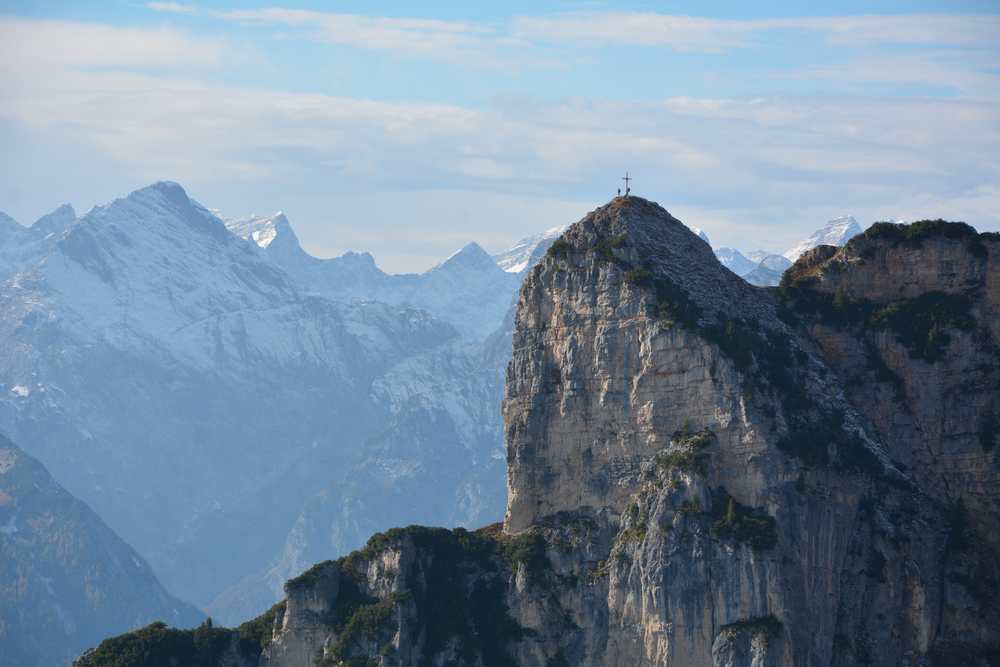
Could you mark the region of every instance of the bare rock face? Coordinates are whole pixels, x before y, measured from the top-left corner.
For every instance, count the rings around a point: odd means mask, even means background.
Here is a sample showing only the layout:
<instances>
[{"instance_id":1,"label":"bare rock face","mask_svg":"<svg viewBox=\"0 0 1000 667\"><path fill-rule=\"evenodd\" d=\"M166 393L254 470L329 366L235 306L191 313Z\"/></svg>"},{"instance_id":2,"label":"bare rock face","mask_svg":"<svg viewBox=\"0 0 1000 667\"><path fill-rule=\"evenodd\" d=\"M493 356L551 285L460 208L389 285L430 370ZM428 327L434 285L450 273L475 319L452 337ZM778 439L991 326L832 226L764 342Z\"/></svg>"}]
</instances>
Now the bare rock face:
<instances>
[{"instance_id":1,"label":"bare rock face","mask_svg":"<svg viewBox=\"0 0 1000 667\"><path fill-rule=\"evenodd\" d=\"M754 288L716 263L708 246L655 203L632 197L616 199L571 227L529 274L520 293L503 409L508 451L508 506L504 525L473 532L413 527L374 536L365 549L289 582L287 605L264 642L261 665L319 665L642 665L754 667L813 665L990 665L1000 658L997 425L1000 379L998 368L996 239L948 222L879 227L839 249L819 246L799 259L778 289Z\"/></svg>"},{"instance_id":2,"label":"bare rock face","mask_svg":"<svg viewBox=\"0 0 1000 667\"><path fill-rule=\"evenodd\" d=\"M637 487L640 464L667 446L671 434L689 424L699 427L724 422L719 434L735 447L750 450L763 444L741 427L749 424L739 408L738 381L721 359L718 349L685 327L676 325L682 320L713 321L725 309L730 317L775 320L773 305L735 275L719 269L709 246L655 205L634 198L618 200L570 228L547 259L527 279L520 295L513 360L509 367L504 408L508 447L508 508L505 525L509 532L521 531L542 517L563 510L605 507L619 514ZM659 314L655 281L686 299L676 313Z\"/></svg>"},{"instance_id":3,"label":"bare rock face","mask_svg":"<svg viewBox=\"0 0 1000 667\"><path fill-rule=\"evenodd\" d=\"M994 451L998 436L1000 357L1000 239L994 234L979 234L965 224L926 221L905 226L879 223L838 250L823 246L802 257L790 272L783 289L787 302L795 307L811 338L816 341L824 362L841 376L849 399L867 417L897 463L906 468L920 490L942 504L961 500L985 538L1000 546L995 528L1000 524L1000 475Z\"/></svg>"}]
</instances>

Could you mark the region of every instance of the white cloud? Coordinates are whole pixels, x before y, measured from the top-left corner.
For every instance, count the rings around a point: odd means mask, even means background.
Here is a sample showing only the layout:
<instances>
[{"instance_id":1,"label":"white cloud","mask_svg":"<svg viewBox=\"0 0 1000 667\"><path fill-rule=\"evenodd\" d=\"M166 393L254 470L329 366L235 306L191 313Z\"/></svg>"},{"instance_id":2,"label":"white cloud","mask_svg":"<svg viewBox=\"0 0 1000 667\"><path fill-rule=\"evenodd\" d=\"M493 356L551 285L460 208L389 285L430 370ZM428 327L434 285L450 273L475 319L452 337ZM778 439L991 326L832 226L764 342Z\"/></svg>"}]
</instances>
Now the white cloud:
<instances>
[{"instance_id":1,"label":"white cloud","mask_svg":"<svg viewBox=\"0 0 1000 667\"><path fill-rule=\"evenodd\" d=\"M155 11L178 14L193 15L198 15L201 13L199 9L192 5L173 2L147 2L146 7Z\"/></svg>"},{"instance_id":2,"label":"white cloud","mask_svg":"<svg viewBox=\"0 0 1000 667\"><path fill-rule=\"evenodd\" d=\"M995 73L1000 64L1000 53L994 62L974 62L967 54L958 55L936 52L931 53L899 55L883 55L846 62L798 69L776 75L794 78L827 80L848 84L898 84L936 87L958 91L970 97L1000 97L1000 75Z\"/></svg>"},{"instance_id":3,"label":"white cloud","mask_svg":"<svg viewBox=\"0 0 1000 667\"><path fill-rule=\"evenodd\" d=\"M921 44L946 46L995 47L1000 28L1000 15L960 14L910 14L886 16L874 15L809 18L798 18L771 22L773 27L811 31L823 34L833 43L846 44Z\"/></svg>"},{"instance_id":4,"label":"white cloud","mask_svg":"<svg viewBox=\"0 0 1000 667\"><path fill-rule=\"evenodd\" d=\"M221 20L253 25L274 26L303 30L306 37L316 41L408 56L419 56L456 64L491 69L501 69L525 65L558 64L535 54L528 56L524 50L528 45L521 40L503 32L495 26L471 21L384 17L277 7L253 9L217 10L202 9L192 5L152 2L146 7L161 12L205 15Z\"/></svg>"},{"instance_id":5,"label":"white cloud","mask_svg":"<svg viewBox=\"0 0 1000 667\"><path fill-rule=\"evenodd\" d=\"M206 65L217 66L223 62L227 49L226 41L196 39L178 30L167 27L144 28L116 27L94 23L40 20L0 17L0 70L17 74L29 78L35 68L55 65L78 68L95 67L136 68L152 66Z\"/></svg>"},{"instance_id":6,"label":"white cloud","mask_svg":"<svg viewBox=\"0 0 1000 667\"><path fill-rule=\"evenodd\" d=\"M765 33L776 31L796 31L818 33L832 43L856 45L895 44L924 44L993 47L1000 30L1000 16L932 14L891 16L878 15L739 20L714 19L647 12L578 12L542 17L520 17L514 21L514 34L531 40L571 42L584 45L631 45L662 46L681 51L719 52L752 45L765 38Z\"/></svg>"},{"instance_id":7,"label":"white cloud","mask_svg":"<svg viewBox=\"0 0 1000 667\"><path fill-rule=\"evenodd\" d=\"M576 101L472 108L454 104L391 102L200 81L189 72L153 75L122 66L138 62L165 68L185 57L196 68L235 56L174 29L117 28L91 24L0 19L0 85L0 141L42 136L54 157L39 149L3 157L0 182L61 201L61 194L44 192L77 162L93 175L126 174L129 181L113 192L167 177L210 195L204 203L233 211L283 208L296 213L295 222L316 236L301 235L314 248L345 248L348 229L380 221L379 234L356 238L359 250L367 240L419 233L443 245L420 249L420 257L446 256L463 218L503 219L502 207L483 215L476 206L511 206L519 220L536 221L521 212L533 205L560 218L538 227L567 222L568 204L610 197L626 167L636 176L636 192L656 199L691 224L706 228L715 243L750 247L738 237L747 231L777 239L771 249L779 250L830 217L849 212L863 217L956 217L985 228L1000 228L1000 104L996 100L778 96L753 99L669 97L657 102ZM510 224L510 242L530 231ZM393 207L374 204L391 191ZM445 183L451 194L431 197L420 193L439 192ZM388 268L416 268L400 258ZM332 214L341 226L321 226ZM28 173L43 174L32 183Z\"/></svg>"},{"instance_id":8,"label":"white cloud","mask_svg":"<svg viewBox=\"0 0 1000 667\"><path fill-rule=\"evenodd\" d=\"M616 44L669 47L679 51L721 52L746 45L752 29L745 22L716 20L685 16L676 16L645 12L601 12L564 14L547 17L518 17L513 24L514 34L536 41L572 42L590 46Z\"/></svg>"},{"instance_id":9,"label":"white cloud","mask_svg":"<svg viewBox=\"0 0 1000 667\"><path fill-rule=\"evenodd\" d=\"M872 15L733 20L633 11L569 12L545 16L517 16L501 23L374 16L276 7L219 11L175 2L150 2L145 6L156 11L177 14L196 14L246 25L272 26L301 31L302 37L322 42L484 69L509 70L527 66L558 68L583 62L580 50L603 46L643 46L664 48L679 52L722 53L774 43L777 33L801 33L817 36L847 53L865 52L865 59L773 73L775 77L833 80L850 84L889 83L941 86L972 95L996 95L1000 57L996 36L1000 34L1000 15L942 14ZM919 54L885 52L894 45L921 45L926 49Z\"/></svg>"}]
</instances>

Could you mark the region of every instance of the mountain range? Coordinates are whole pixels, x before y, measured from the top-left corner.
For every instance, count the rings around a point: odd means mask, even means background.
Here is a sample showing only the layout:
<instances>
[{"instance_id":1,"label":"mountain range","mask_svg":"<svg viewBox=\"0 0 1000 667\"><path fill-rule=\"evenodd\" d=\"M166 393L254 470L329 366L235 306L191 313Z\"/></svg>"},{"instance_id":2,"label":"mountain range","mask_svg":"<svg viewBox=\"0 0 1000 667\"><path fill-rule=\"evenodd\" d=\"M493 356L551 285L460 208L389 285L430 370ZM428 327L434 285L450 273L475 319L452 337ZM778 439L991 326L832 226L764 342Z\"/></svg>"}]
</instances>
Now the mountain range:
<instances>
[{"instance_id":1,"label":"mountain range","mask_svg":"<svg viewBox=\"0 0 1000 667\"><path fill-rule=\"evenodd\" d=\"M805 252L784 274L781 290L755 288L719 264L708 244L653 201L618 197L568 228L526 275L517 301L503 403L508 489L504 522L474 530L409 526L375 534L356 552L317 564L286 583L284 600L238 629L173 630L159 623L106 640L78 660L77 667L149 667L160 664L289 667L307 665L525 665L775 667L790 665L907 665L988 667L1000 659L1000 537L1000 465L996 416L1000 407L1000 235L941 220L876 224L841 247L822 244Z\"/></svg>"},{"instance_id":2,"label":"mountain range","mask_svg":"<svg viewBox=\"0 0 1000 667\"><path fill-rule=\"evenodd\" d=\"M500 400L512 326L514 294L526 263L553 240L551 232L519 243L505 268L473 242L423 274L389 275L364 252L321 261L304 253L285 215L225 220L189 198L179 185L162 181L77 217L67 205L25 228L5 216L0 222L0 304L0 429L42 461L71 493L88 503L121 536L147 558L168 589L229 623L246 618L280 598L282 582L319 558L358 547L371 532L401 523L421 522L477 525L501 517L505 492ZM236 543L243 554L234 562L223 546Z\"/></svg>"},{"instance_id":3,"label":"mountain range","mask_svg":"<svg viewBox=\"0 0 1000 667\"><path fill-rule=\"evenodd\" d=\"M27 228L0 215L0 333L0 429L43 462L68 491L95 509L113 530L147 559L168 590L200 606L224 623L238 623L281 598L283 582L317 560L358 547L374 531L413 522L475 526L501 517L505 499L503 427L498 409L515 326L516 289L566 227L554 227L492 257L473 242L423 274L387 274L367 252L320 260L304 252L286 215L228 219L190 199L178 184L163 181L80 215L65 204ZM775 285L784 268L773 255L747 253L747 281ZM237 556L227 546L242 545Z\"/></svg>"},{"instance_id":4,"label":"mountain range","mask_svg":"<svg viewBox=\"0 0 1000 667\"><path fill-rule=\"evenodd\" d=\"M722 247L715 250L716 257L724 266L743 278L751 284L762 287L778 285L782 275L801 254L821 245L842 246L849 240L863 231L853 216L844 216L828 221L825 225L781 255L759 250L743 253L737 249Z\"/></svg>"}]
</instances>

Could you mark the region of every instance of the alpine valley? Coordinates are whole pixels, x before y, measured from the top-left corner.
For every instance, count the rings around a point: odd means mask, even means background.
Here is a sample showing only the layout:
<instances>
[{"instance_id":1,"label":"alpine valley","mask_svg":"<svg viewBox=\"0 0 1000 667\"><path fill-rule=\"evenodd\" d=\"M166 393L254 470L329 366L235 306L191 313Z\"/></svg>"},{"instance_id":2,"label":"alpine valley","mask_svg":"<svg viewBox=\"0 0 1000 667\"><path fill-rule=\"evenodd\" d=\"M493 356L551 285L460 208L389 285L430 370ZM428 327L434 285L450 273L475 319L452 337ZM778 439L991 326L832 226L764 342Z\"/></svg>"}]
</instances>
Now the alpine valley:
<instances>
[{"instance_id":1,"label":"alpine valley","mask_svg":"<svg viewBox=\"0 0 1000 667\"><path fill-rule=\"evenodd\" d=\"M7 257L35 257L4 286L4 338L21 347L3 356L12 383L3 425L150 559L172 591L198 601L199 587L227 587L210 605L263 611L276 582L311 559L321 561L285 583L283 600L236 628L173 629L162 622L106 640L77 660L79 667L177 665L284 666L331 665L681 665L702 666L994 665L1000 660L1000 447L1000 236L942 220L876 224L849 239L820 234L794 256L775 289L752 285L721 264L709 244L652 201L618 197L507 266L526 271L513 312L485 296L518 283L472 246L423 276L384 276L363 255L320 261L299 254L283 218L221 222L170 184L160 184L100 209ZM329 561L376 525L425 521L475 527L499 516L500 437L506 446L506 511L503 521L474 530L411 526L375 533L361 549ZM483 307L470 311L444 284L476 291ZM471 311L498 319L495 328L469 319ZM502 424L490 406L500 399L503 366Z\"/></svg>"}]
</instances>

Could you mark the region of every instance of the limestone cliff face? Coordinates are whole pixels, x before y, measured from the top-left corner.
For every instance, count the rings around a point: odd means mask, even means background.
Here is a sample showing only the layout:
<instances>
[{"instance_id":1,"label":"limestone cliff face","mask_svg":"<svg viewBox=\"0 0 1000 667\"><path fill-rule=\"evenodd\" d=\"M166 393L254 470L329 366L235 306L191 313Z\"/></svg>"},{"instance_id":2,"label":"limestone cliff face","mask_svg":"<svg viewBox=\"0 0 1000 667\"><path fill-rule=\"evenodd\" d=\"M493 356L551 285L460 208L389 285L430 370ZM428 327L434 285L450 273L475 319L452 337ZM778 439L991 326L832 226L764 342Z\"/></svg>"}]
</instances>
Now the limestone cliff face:
<instances>
[{"instance_id":1,"label":"limestone cliff face","mask_svg":"<svg viewBox=\"0 0 1000 667\"><path fill-rule=\"evenodd\" d=\"M922 498L920 520L938 528L881 545L874 535L857 536L867 525L883 523L890 507L908 504L898 496L921 491L887 454L891 449L861 411L800 322L785 323L777 313L788 308L770 292L753 289L710 262L710 250L658 206L639 200L617 200L571 228L548 260L535 269L522 290L505 403L509 473L506 530L513 534L535 524L565 525L568 516L588 515L617 533L605 556L572 572L588 578L591 596L598 592L606 641L576 657L588 664L848 664L870 657L885 665L928 653L940 625L941 555L948 537L940 507ZM853 623L861 612L883 615L869 627ZM566 601L565 608L585 611L575 624L587 628L586 605ZM894 596L915 586L915 602L903 604ZM856 559L861 573L845 572L844 562ZM868 574L867 562L886 563Z\"/></svg>"},{"instance_id":2,"label":"limestone cliff face","mask_svg":"<svg viewBox=\"0 0 1000 667\"><path fill-rule=\"evenodd\" d=\"M667 447L672 434L688 424L698 428L712 424L725 442L724 450L744 457L764 446L741 402L738 378L716 347L676 321L692 315L686 311L660 318L653 279L665 279L691 298L700 318L713 320L724 309L732 316L775 321L773 304L737 276L719 269L709 246L656 206L634 198L620 200L573 226L549 255L526 280L520 296L512 362L509 366L504 409L508 448L508 508L505 524L507 532L516 532L557 511L606 508L619 515L639 484L641 463Z\"/></svg>"},{"instance_id":3,"label":"limestone cliff face","mask_svg":"<svg viewBox=\"0 0 1000 667\"><path fill-rule=\"evenodd\" d=\"M979 234L965 225L929 221L904 228L879 223L843 248L820 247L803 257L790 272L783 289L789 303L798 308L803 326L817 345L824 362L838 373L851 403L862 412L889 449L893 460L907 470L921 491L943 504L961 499L984 536L1000 547L1000 473L994 453L1000 413L1000 238L995 234Z\"/></svg>"},{"instance_id":4,"label":"limestone cliff face","mask_svg":"<svg viewBox=\"0 0 1000 667\"><path fill-rule=\"evenodd\" d=\"M989 665L1000 657L996 515L1000 494L996 448L998 371L996 239L947 223L881 227L839 249L820 247L800 259L780 289L755 289L717 264L709 247L658 205L638 198L618 198L569 228L528 276L520 294L503 410L508 450L508 508L504 524L472 533L413 527L375 536L364 550L317 567L289 583L287 603L263 638L260 665L720 665Z\"/></svg>"}]
</instances>

